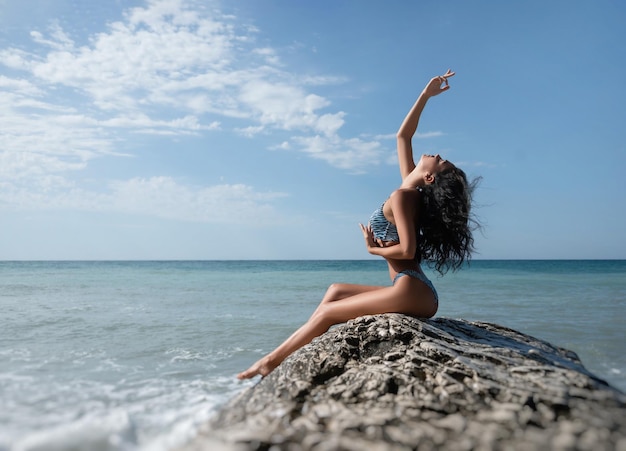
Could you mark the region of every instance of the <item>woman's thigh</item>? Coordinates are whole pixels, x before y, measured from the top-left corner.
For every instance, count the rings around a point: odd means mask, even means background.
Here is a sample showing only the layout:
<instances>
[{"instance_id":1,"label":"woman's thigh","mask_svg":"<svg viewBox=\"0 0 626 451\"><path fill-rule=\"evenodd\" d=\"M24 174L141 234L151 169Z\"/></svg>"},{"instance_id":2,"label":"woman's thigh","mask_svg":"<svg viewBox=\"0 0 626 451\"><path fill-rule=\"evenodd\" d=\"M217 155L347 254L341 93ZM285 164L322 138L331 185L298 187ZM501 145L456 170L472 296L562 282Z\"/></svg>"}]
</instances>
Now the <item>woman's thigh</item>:
<instances>
[{"instance_id":1,"label":"woman's thigh","mask_svg":"<svg viewBox=\"0 0 626 451\"><path fill-rule=\"evenodd\" d=\"M363 293L371 292L385 288L381 286L354 284L340 283L335 283L330 285L322 301L324 303L329 302L333 302L345 299Z\"/></svg>"},{"instance_id":2,"label":"woman's thigh","mask_svg":"<svg viewBox=\"0 0 626 451\"><path fill-rule=\"evenodd\" d=\"M386 313L401 313L421 317L431 317L436 311L436 306L432 301L430 292L408 284L398 284L394 286L362 290L352 296L337 300L333 302L324 303L318 313L333 324L353 319L359 316Z\"/></svg>"}]
</instances>

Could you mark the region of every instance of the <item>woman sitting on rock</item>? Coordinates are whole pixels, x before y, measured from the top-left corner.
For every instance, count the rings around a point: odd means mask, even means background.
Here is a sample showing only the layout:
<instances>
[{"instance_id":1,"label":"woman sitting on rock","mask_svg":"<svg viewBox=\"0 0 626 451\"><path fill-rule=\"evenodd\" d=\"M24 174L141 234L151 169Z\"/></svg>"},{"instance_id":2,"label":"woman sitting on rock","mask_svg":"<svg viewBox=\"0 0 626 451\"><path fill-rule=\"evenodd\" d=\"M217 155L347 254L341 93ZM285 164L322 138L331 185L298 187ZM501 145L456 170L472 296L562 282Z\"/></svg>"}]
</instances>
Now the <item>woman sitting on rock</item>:
<instances>
[{"instance_id":1,"label":"woman sitting on rock","mask_svg":"<svg viewBox=\"0 0 626 451\"><path fill-rule=\"evenodd\" d=\"M429 98L433 97L449 89L448 79L455 74L449 70L445 74L431 79L405 118L397 134L397 149L402 183L372 215L367 226L360 225L369 254L382 256L388 263L392 285L387 287L337 283L330 286L320 304L308 321L272 352L238 375L238 379L247 379L257 375L266 376L293 352L328 330L331 326L360 316L387 313L399 313L425 318L433 317L438 309L438 295L433 285L423 272L420 265L423 260L431 263L438 272L443 274L450 268L456 270L472 255L473 241L470 225L471 194L474 186L468 183L464 172L438 155L422 155L416 166L414 161L411 140L417 129L420 116Z\"/></svg>"}]
</instances>

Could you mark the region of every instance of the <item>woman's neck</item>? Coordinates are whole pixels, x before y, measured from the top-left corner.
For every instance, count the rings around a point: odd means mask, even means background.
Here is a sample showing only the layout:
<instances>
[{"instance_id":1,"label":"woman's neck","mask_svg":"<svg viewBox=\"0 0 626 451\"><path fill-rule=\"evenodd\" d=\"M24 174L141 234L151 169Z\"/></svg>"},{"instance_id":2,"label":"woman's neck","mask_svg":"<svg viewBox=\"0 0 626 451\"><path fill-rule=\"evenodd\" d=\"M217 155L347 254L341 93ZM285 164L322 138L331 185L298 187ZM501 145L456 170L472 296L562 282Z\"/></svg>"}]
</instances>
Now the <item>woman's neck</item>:
<instances>
[{"instance_id":1,"label":"woman's neck","mask_svg":"<svg viewBox=\"0 0 626 451\"><path fill-rule=\"evenodd\" d=\"M425 180L425 176L419 170L419 168L416 168L409 174L404 178L400 186L401 189L415 189L425 185L426 184Z\"/></svg>"}]
</instances>

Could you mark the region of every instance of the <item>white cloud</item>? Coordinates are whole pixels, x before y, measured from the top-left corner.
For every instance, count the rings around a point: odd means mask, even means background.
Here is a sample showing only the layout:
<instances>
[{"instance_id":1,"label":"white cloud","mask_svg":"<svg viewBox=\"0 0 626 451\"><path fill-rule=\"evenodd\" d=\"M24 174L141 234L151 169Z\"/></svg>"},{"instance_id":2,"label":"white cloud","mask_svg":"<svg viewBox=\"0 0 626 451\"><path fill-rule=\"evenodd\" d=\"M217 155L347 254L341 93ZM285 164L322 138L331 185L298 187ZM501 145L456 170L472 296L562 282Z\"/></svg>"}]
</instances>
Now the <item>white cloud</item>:
<instances>
[{"instance_id":1,"label":"white cloud","mask_svg":"<svg viewBox=\"0 0 626 451\"><path fill-rule=\"evenodd\" d=\"M418 132L415 134L415 138L420 139L424 139L428 138L439 137L444 135L443 132L437 131L433 131L431 132L426 132L422 133Z\"/></svg>"},{"instance_id":2,"label":"white cloud","mask_svg":"<svg viewBox=\"0 0 626 451\"><path fill-rule=\"evenodd\" d=\"M289 222L277 210L273 204L278 200L284 198L288 194L277 192L258 192L251 186L240 184L224 184L207 187L190 186L182 184L167 176L159 176L110 182L104 191L84 190L61 176L43 175L34 182L30 181L27 185L16 182L0 182L0 204L11 204L13 209L32 210L77 210L95 212L119 212L182 221L209 223L218 223L266 225Z\"/></svg>"},{"instance_id":3,"label":"white cloud","mask_svg":"<svg viewBox=\"0 0 626 451\"><path fill-rule=\"evenodd\" d=\"M34 85L28 81L23 79L12 79L6 76L0 75L0 89L15 92L15 97L20 96L38 96L42 94L42 91Z\"/></svg>"},{"instance_id":4,"label":"white cloud","mask_svg":"<svg viewBox=\"0 0 626 451\"><path fill-rule=\"evenodd\" d=\"M301 87L259 79L255 79L244 84L241 89L239 98L243 104L249 108L261 124L288 130L300 129L317 131L324 128L325 121L315 112L330 105L329 101L315 94L308 94ZM341 112L334 115L339 117L344 116Z\"/></svg>"},{"instance_id":5,"label":"white cloud","mask_svg":"<svg viewBox=\"0 0 626 451\"><path fill-rule=\"evenodd\" d=\"M439 131L434 131L430 132L416 132L413 139L425 139L430 138L439 137L444 135L444 133ZM379 135L375 135L372 139L379 140L396 140L396 133L391 133L389 134Z\"/></svg>"},{"instance_id":6,"label":"white cloud","mask_svg":"<svg viewBox=\"0 0 626 451\"><path fill-rule=\"evenodd\" d=\"M236 191L247 202L231 202L235 211L264 212L270 200L256 197L251 190L183 187L166 178L133 179L112 184L108 195L80 188L78 179L72 176L102 156L121 156L120 143L129 140L132 133L163 135L196 135L230 129L248 136L280 130L276 146L288 151L299 151L342 169L358 172L383 161L379 141L339 136L346 119L344 111L331 111L331 100L310 91L310 87L346 82L343 77L292 73L286 68L276 50L266 45L256 46L256 36L261 31L199 4L182 0L149 0L144 7L128 9L121 20L107 24L105 31L93 35L85 42L78 42L55 21L47 31L33 30L30 35L34 45L29 48L8 47L0 50L0 64L11 71L0 76L0 182L6 188L3 197L5 203L31 205L85 208L97 202L127 211L132 207L159 216L160 208L142 208L140 201L128 205L116 200L116 193L131 190L139 197L162 191L185 200L192 194L207 199ZM170 210L185 218L203 217L175 205L186 205L192 211L192 201L171 202ZM295 134L285 141L284 131ZM157 205L155 200L144 205Z\"/></svg>"},{"instance_id":7,"label":"white cloud","mask_svg":"<svg viewBox=\"0 0 626 451\"><path fill-rule=\"evenodd\" d=\"M57 23L53 23L50 28L50 32L52 39L46 39L42 33L38 31L31 31L30 35L36 43L48 46L56 50L62 51L65 50L71 50L74 45L73 41Z\"/></svg>"},{"instance_id":8,"label":"white cloud","mask_svg":"<svg viewBox=\"0 0 626 451\"><path fill-rule=\"evenodd\" d=\"M140 113L132 116L118 116L114 118L98 122L98 125L109 127L119 127L126 128L141 132L152 130L156 134L162 133L181 134L192 134L204 130L214 130L219 129L220 124L217 120L209 124L203 124L199 123L198 118L191 115L171 120L164 120L152 119L144 114Z\"/></svg>"},{"instance_id":9,"label":"white cloud","mask_svg":"<svg viewBox=\"0 0 626 451\"><path fill-rule=\"evenodd\" d=\"M31 73L33 86L60 86L72 88L99 110L95 113L112 115L102 124L129 123L128 115L147 115L151 108L173 108L185 117L206 113L235 118L244 118L257 123L249 125L326 134L335 133L343 126L345 113L341 112L319 114L319 111L330 106L329 100L305 90L303 86L339 83L346 80L335 76L299 76L279 68L277 52L268 46L254 48L255 31L237 26L231 17L192 10L186 2L153 0L146 7L127 10L124 20L109 24L107 32L93 35L88 45L78 45L55 23L46 35L36 30L31 33L35 42L48 49L47 53L28 53L16 48L0 50L0 62L9 67ZM202 126L184 127L185 121L178 121L181 126L172 129L187 133ZM155 124L150 127L140 126L145 130L154 130L165 122L154 119Z\"/></svg>"},{"instance_id":10,"label":"white cloud","mask_svg":"<svg viewBox=\"0 0 626 451\"><path fill-rule=\"evenodd\" d=\"M257 224L269 224L282 221L271 203L275 200L287 196L283 193L259 193L249 186L241 184L229 185L218 185L210 187L191 187L179 184L171 178L163 177L139 178L111 183L111 192L104 202L111 210L142 214L170 219L216 223L248 223L253 221Z\"/></svg>"},{"instance_id":11,"label":"white cloud","mask_svg":"<svg viewBox=\"0 0 626 451\"><path fill-rule=\"evenodd\" d=\"M268 64L278 66L280 63L280 58L276 53L274 49L265 47L267 48L262 48L254 49L253 52L265 58Z\"/></svg>"},{"instance_id":12,"label":"white cloud","mask_svg":"<svg viewBox=\"0 0 626 451\"><path fill-rule=\"evenodd\" d=\"M363 173L367 167L379 164L384 156L384 151L379 142L375 141L365 141L358 138L348 139L340 139L336 135L318 135L310 137L296 137L292 140L298 143L304 151L314 158L323 160L334 166L348 170L354 173Z\"/></svg>"}]
</instances>

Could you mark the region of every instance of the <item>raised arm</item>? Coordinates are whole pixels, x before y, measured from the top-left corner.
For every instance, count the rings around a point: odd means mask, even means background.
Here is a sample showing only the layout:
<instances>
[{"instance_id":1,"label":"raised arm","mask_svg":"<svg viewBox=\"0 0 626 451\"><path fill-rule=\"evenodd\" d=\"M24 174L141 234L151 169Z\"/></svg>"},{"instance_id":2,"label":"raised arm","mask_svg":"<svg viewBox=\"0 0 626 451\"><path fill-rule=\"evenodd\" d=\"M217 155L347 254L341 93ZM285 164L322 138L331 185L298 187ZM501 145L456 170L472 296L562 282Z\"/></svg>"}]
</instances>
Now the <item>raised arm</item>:
<instances>
[{"instance_id":1,"label":"raised arm","mask_svg":"<svg viewBox=\"0 0 626 451\"><path fill-rule=\"evenodd\" d=\"M415 163L413 157L412 142L412 138L416 132L421 114L429 98L439 94L449 89L448 79L456 74L449 69L444 75L432 78L422 92L405 118L397 133L397 149L400 172L403 180L415 167Z\"/></svg>"}]
</instances>

